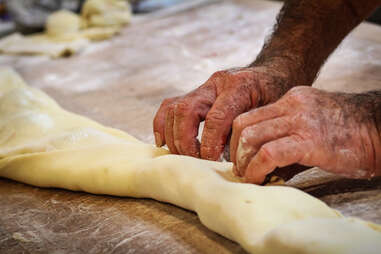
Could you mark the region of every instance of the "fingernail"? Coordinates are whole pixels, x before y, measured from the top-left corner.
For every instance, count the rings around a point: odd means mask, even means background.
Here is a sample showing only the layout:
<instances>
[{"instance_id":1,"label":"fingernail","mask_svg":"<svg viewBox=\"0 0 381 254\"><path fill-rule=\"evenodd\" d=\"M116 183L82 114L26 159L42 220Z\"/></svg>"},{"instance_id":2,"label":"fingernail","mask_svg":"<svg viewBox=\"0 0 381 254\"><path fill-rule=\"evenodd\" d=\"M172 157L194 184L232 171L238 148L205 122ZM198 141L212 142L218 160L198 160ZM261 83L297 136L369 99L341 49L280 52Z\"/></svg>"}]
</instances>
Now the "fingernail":
<instances>
[{"instance_id":1,"label":"fingernail","mask_svg":"<svg viewBox=\"0 0 381 254\"><path fill-rule=\"evenodd\" d=\"M161 137L160 133L156 132L154 132L156 146L159 147L163 146Z\"/></svg>"}]
</instances>

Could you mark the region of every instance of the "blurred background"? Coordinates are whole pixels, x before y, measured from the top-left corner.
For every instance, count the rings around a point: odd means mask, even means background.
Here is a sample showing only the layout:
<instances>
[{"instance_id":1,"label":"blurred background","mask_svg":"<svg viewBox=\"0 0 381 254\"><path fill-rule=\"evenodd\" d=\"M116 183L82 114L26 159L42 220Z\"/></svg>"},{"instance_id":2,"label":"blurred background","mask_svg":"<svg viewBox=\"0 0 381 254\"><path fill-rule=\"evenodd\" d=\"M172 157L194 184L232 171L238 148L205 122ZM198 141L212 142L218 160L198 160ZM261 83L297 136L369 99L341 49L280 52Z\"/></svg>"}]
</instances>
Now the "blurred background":
<instances>
[{"instance_id":1,"label":"blurred background","mask_svg":"<svg viewBox=\"0 0 381 254\"><path fill-rule=\"evenodd\" d=\"M42 31L47 17L55 11L62 9L67 9L79 13L85 0L0 0L0 37L2 37L16 31L26 34ZM184 2L190 2L193 0L129 0L134 14L139 14L148 13Z\"/></svg>"},{"instance_id":2,"label":"blurred background","mask_svg":"<svg viewBox=\"0 0 381 254\"><path fill-rule=\"evenodd\" d=\"M0 0L0 37L4 36L17 31L26 34L42 31L47 17L51 13L60 9L68 9L75 12L80 12L82 6L85 0ZM182 2L190 2L195 0L129 0L133 13L138 15L151 12L181 3ZM378 8L367 20L377 24L381 24L381 8Z\"/></svg>"}]
</instances>

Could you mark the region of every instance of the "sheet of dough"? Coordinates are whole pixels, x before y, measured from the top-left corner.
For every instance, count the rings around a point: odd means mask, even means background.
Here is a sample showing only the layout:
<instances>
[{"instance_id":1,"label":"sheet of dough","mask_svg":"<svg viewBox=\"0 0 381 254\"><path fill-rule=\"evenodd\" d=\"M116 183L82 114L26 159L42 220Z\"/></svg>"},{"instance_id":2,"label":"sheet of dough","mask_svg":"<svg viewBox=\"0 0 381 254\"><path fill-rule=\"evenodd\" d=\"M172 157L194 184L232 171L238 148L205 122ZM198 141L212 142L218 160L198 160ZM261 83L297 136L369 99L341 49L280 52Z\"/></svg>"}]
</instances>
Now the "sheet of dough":
<instances>
[{"instance_id":1,"label":"sheet of dough","mask_svg":"<svg viewBox=\"0 0 381 254\"><path fill-rule=\"evenodd\" d=\"M303 192L293 188L280 186L260 186L241 183L232 176L230 163L211 162L189 157L168 154L167 150L143 143L122 131L106 127L88 119L64 110L53 100L41 91L28 87L18 75L10 69L0 69L0 176L40 187L55 187L98 194L150 198L170 203L196 212L204 226L238 243L247 251L253 253L381 253L381 227L358 219L344 217L319 200Z\"/></svg>"},{"instance_id":2,"label":"sheet of dough","mask_svg":"<svg viewBox=\"0 0 381 254\"><path fill-rule=\"evenodd\" d=\"M62 40L55 40L45 35L41 34L30 36L24 36L20 34L16 33L4 38L0 40L0 53L8 54L15 55L13 54L22 55L47 55L54 58L73 54L78 51L82 49L90 43L86 38L81 38Z\"/></svg>"}]
</instances>

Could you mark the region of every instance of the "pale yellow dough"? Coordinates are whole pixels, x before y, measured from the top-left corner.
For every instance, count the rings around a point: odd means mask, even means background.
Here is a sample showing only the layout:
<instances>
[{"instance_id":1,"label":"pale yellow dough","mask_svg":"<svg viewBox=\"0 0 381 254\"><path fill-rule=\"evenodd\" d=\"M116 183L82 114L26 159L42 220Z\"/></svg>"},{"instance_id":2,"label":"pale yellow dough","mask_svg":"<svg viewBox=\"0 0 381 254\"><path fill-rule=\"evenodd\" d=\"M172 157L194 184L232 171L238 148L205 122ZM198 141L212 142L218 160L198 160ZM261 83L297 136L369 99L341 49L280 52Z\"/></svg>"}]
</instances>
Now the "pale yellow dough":
<instances>
[{"instance_id":1,"label":"pale yellow dough","mask_svg":"<svg viewBox=\"0 0 381 254\"><path fill-rule=\"evenodd\" d=\"M46 25L46 34L53 37L57 36L57 37L69 35L74 35L78 33L81 28L83 23L80 17L74 13L71 12L66 10L62 10L56 12L52 14L47 18Z\"/></svg>"},{"instance_id":2,"label":"pale yellow dough","mask_svg":"<svg viewBox=\"0 0 381 254\"><path fill-rule=\"evenodd\" d=\"M111 26L117 26L124 25L129 23L131 18L131 8L126 0L87 0L85 3L81 14L83 19L87 21L88 26L104 27Z\"/></svg>"},{"instance_id":3,"label":"pale yellow dough","mask_svg":"<svg viewBox=\"0 0 381 254\"><path fill-rule=\"evenodd\" d=\"M0 53L9 54L38 54L47 55L53 57L58 57L70 55L82 49L88 45L91 40L105 40L119 33L123 25L126 25L131 20L131 10L127 1L121 0L87 0L84 5L81 16L67 10L61 10L54 13L49 16L46 23L46 28L44 33L27 36L19 34L13 34L0 40Z\"/></svg>"},{"instance_id":4,"label":"pale yellow dough","mask_svg":"<svg viewBox=\"0 0 381 254\"><path fill-rule=\"evenodd\" d=\"M278 186L260 186L232 181L231 163L212 162L178 155L169 155L167 150L143 143L131 136L121 131L103 126L84 117L65 111L53 100L41 91L28 87L16 73L9 69L0 69L0 176L41 187L57 187L77 191L85 191L91 193L154 199L170 203L196 212L203 224L211 230L239 243L246 251L253 253L375 253L381 253L381 227L358 219L344 217L316 198L294 188Z\"/></svg>"}]
</instances>

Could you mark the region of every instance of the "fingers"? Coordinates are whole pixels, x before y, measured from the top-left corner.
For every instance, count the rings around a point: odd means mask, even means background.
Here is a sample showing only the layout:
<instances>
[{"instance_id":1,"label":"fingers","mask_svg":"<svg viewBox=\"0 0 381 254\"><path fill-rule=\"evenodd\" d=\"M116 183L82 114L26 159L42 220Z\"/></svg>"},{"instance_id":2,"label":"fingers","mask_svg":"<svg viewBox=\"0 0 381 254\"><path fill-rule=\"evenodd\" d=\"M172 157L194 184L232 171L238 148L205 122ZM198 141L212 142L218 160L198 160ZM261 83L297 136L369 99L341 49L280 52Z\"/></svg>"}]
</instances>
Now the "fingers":
<instances>
[{"instance_id":1,"label":"fingers","mask_svg":"<svg viewBox=\"0 0 381 254\"><path fill-rule=\"evenodd\" d=\"M202 101L195 106L191 106L195 104L189 104L179 103L174 106L174 112L173 133L174 145L179 153L179 154L191 156L199 158L200 156L200 143L197 138L198 134L199 126L200 122L204 120L207 113L210 107L211 103L205 103L205 101Z\"/></svg>"},{"instance_id":2,"label":"fingers","mask_svg":"<svg viewBox=\"0 0 381 254\"><path fill-rule=\"evenodd\" d=\"M165 119L166 119L167 112L171 103L177 99L177 97L173 98L167 99L164 100L155 116L153 123L153 129L155 138L155 142L157 147L160 147L166 144L165 135L165 127L166 123Z\"/></svg>"},{"instance_id":3,"label":"fingers","mask_svg":"<svg viewBox=\"0 0 381 254\"><path fill-rule=\"evenodd\" d=\"M230 143L230 157L231 161L235 163L237 159L236 154L239 142L240 137L243 130L247 127L255 124L260 122L275 118L282 116L284 113L284 107L283 107L277 103L271 105L258 108L246 113L240 115L234 120L233 124L233 128L232 135ZM259 131L258 135L261 135Z\"/></svg>"},{"instance_id":4,"label":"fingers","mask_svg":"<svg viewBox=\"0 0 381 254\"><path fill-rule=\"evenodd\" d=\"M285 137L288 133L291 127L286 118L277 118L255 124L244 129L241 133L240 141L239 142L236 153L236 161L233 162L236 164L236 169L239 176L243 176L243 174L253 156L258 152L262 145L270 141Z\"/></svg>"},{"instance_id":5,"label":"fingers","mask_svg":"<svg viewBox=\"0 0 381 254\"><path fill-rule=\"evenodd\" d=\"M200 157L200 145L197 138L200 122L204 120L216 97L214 86L208 85L210 86L204 86L183 97L168 101L163 104L156 115L154 123L155 139L157 145L163 145L166 143L171 153L187 155L196 157Z\"/></svg>"},{"instance_id":6,"label":"fingers","mask_svg":"<svg viewBox=\"0 0 381 254\"><path fill-rule=\"evenodd\" d=\"M172 154L179 154L179 153L175 145L173 132L174 118L174 110L173 106L172 106L168 108L165 119L165 131L164 129L165 139L166 143L169 149Z\"/></svg>"},{"instance_id":7,"label":"fingers","mask_svg":"<svg viewBox=\"0 0 381 254\"><path fill-rule=\"evenodd\" d=\"M165 139L168 147L171 153L176 154L188 155L195 157L200 157L200 145L197 139L200 122L204 119L208 111L212 104L212 102L207 102L198 98L194 98L194 100L185 100L175 103L168 107L168 108L165 120Z\"/></svg>"},{"instance_id":8,"label":"fingers","mask_svg":"<svg viewBox=\"0 0 381 254\"><path fill-rule=\"evenodd\" d=\"M302 161L305 153L310 149L310 145L302 140L297 136L287 136L270 142L263 145L258 152L250 162L245 171L244 174L245 181L250 183L261 184L264 180L267 174L271 173L273 171L278 167L282 167L296 163Z\"/></svg>"},{"instance_id":9,"label":"fingers","mask_svg":"<svg viewBox=\"0 0 381 254\"><path fill-rule=\"evenodd\" d=\"M252 102L249 93L243 89L239 91L228 91L220 95L215 102L213 106L208 113L205 120L205 123L203 132L200 153L201 151L201 158L211 160L218 160L224 148L228 136L231 130L231 126L234 119L240 114L250 109Z\"/></svg>"}]
</instances>

